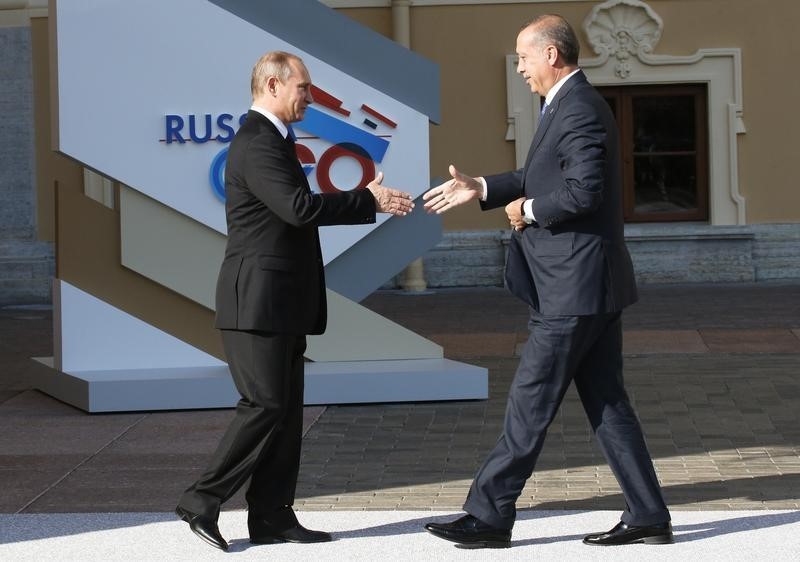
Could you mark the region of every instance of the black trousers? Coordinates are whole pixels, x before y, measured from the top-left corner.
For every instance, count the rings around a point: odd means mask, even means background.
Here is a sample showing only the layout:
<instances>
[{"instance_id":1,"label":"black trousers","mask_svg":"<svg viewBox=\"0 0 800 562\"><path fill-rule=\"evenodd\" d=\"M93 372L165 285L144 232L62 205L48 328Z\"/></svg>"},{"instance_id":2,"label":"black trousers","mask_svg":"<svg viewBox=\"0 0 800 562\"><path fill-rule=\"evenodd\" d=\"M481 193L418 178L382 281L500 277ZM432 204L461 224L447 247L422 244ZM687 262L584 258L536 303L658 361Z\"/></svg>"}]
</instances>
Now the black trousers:
<instances>
[{"instance_id":1,"label":"black trousers","mask_svg":"<svg viewBox=\"0 0 800 562\"><path fill-rule=\"evenodd\" d=\"M575 317L543 316L533 310L530 320L530 334L509 393L503 433L477 473L464 506L467 512L492 526L509 529L513 526L516 515L515 503L532 472L543 445L547 429L554 418L570 383L574 382L597 441L621 488L627 505L621 520L630 525L649 525L669 521L670 519L638 419L631 405L623 383L621 313Z\"/></svg>"},{"instance_id":2,"label":"black trousers","mask_svg":"<svg viewBox=\"0 0 800 562\"><path fill-rule=\"evenodd\" d=\"M267 516L283 507L293 505L299 466L302 435L304 372L303 355L306 348L306 336L245 331L223 330L222 335L224 349L235 385L241 396L233 419L212 457L207 469L196 482L185 491L179 501L179 506L217 520L221 504L227 500L250 478L246 496L250 516Z\"/></svg>"}]
</instances>

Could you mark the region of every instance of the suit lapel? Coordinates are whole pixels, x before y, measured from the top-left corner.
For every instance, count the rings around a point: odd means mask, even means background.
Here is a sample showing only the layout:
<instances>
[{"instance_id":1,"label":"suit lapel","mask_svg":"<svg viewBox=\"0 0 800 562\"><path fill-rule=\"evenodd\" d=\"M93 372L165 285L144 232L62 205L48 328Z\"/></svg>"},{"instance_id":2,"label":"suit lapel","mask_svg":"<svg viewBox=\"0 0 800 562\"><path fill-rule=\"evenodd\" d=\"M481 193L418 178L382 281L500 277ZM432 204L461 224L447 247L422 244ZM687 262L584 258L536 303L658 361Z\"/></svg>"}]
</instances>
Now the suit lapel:
<instances>
[{"instance_id":1,"label":"suit lapel","mask_svg":"<svg viewBox=\"0 0 800 562\"><path fill-rule=\"evenodd\" d=\"M262 127L267 129L272 132L275 136L282 140L287 152L287 157L293 164L298 171L302 180L302 184L307 192L312 192L307 177L297 155L294 141L291 141L281 135L274 123L257 111L248 110L248 119L251 118L255 119L260 123Z\"/></svg>"},{"instance_id":2,"label":"suit lapel","mask_svg":"<svg viewBox=\"0 0 800 562\"><path fill-rule=\"evenodd\" d=\"M527 169L531 159L536 149L540 143L549 126L552 121L553 114L555 113L559 102L556 99L547 109L544 115L539 120L537 128L526 158L525 169Z\"/></svg>"},{"instance_id":3,"label":"suit lapel","mask_svg":"<svg viewBox=\"0 0 800 562\"><path fill-rule=\"evenodd\" d=\"M562 100L576 84L587 81L582 71L579 71L564 83L556 95L544 114L540 119L533 139L526 158L524 169L527 170L533 155L538 147L551 124L557 116L559 106Z\"/></svg>"},{"instance_id":4,"label":"suit lapel","mask_svg":"<svg viewBox=\"0 0 800 562\"><path fill-rule=\"evenodd\" d=\"M283 141L286 143L290 158L295 162L296 167L299 171L302 177L307 191L310 191L310 187L308 183L306 174L300 161L296 151L295 142L287 138Z\"/></svg>"}]
</instances>

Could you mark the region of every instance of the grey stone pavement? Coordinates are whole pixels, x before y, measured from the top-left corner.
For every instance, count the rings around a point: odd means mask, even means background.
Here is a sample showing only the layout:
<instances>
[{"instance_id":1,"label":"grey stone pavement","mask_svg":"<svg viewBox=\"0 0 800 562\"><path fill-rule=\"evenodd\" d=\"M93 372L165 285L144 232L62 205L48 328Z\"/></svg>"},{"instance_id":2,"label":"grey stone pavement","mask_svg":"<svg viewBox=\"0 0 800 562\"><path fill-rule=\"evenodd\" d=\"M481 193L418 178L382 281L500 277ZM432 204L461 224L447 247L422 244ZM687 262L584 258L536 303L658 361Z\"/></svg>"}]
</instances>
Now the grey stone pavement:
<instances>
[{"instance_id":1,"label":"grey stone pavement","mask_svg":"<svg viewBox=\"0 0 800 562\"><path fill-rule=\"evenodd\" d=\"M624 312L626 381L643 425L668 502L672 510L800 509L800 284L650 285L641 288L641 301ZM296 507L302 510L459 510L475 470L496 439L502 425L506 392L514 373L519 349L527 334L525 307L501 288L436 290L424 296L381 291L367 298L364 305L443 345L446 356L489 368L490 398L486 401L359 405L306 408L306 429ZM199 474L233 414L231 410L88 415L29 388L26 380L39 365L28 358L52 354L51 313L47 307L0 307L0 513L97 512L161 512L172 510L181 491ZM624 500L592 437L575 392L571 389L549 433L537 468L518 501L519 509L622 510ZM242 509L244 504L241 493L226 504L226 509Z\"/></svg>"}]
</instances>

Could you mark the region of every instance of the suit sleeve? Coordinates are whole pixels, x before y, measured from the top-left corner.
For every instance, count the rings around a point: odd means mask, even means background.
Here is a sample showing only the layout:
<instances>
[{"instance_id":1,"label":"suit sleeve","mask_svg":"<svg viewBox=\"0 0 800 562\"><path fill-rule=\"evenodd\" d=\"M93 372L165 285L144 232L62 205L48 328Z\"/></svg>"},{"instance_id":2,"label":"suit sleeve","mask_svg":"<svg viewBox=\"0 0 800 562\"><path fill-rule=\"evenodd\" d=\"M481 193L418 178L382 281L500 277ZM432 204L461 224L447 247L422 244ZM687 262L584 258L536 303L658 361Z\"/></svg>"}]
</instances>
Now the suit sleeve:
<instances>
[{"instance_id":1,"label":"suit sleeve","mask_svg":"<svg viewBox=\"0 0 800 562\"><path fill-rule=\"evenodd\" d=\"M479 202L482 210L489 210L504 206L523 195L522 183L523 171L524 170L520 169L516 171L503 173L494 175L484 176L487 184L487 200Z\"/></svg>"},{"instance_id":2,"label":"suit sleeve","mask_svg":"<svg viewBox=\"0 0 800 562\"><path fill-rule=\"evenodd\" d=\"M295 227L346 224L367 224L375 222L376 204L371 192L365 188L345 192L317 194L313 193L299 181L299 173L297 165L284 142L273 135L258 135L247 144L245 158L245 179L251 192L285 222Z\"/></svg>"},{"instance_id":3,"label":"suit sleeve","mask_svg":"<svg viewBox=\"0 0 800 562\"><path fill-rule=\"evenodd\" d=\"M556 143L556 154L561 172L561 183L545 196L534 198L533 211L538 223L544 226L553 226L596 210L602 202L606 170L606 144L607 133L596 108L588 103L577 102L567 106L559 130L561 134Z\"/></svg>"}]
</instances>

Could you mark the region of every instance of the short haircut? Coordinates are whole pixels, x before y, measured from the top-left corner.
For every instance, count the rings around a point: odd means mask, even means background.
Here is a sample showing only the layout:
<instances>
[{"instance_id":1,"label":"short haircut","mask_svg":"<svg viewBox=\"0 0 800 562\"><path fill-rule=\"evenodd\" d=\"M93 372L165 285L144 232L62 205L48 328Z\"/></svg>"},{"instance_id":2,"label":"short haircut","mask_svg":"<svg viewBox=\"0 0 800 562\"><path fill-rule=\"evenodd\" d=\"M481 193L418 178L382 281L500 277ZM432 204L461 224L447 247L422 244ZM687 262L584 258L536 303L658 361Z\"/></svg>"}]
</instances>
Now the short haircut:
<instances>
[{"instance_id":1,"label":"short haircut","mask_svg":"<svg viewBox=\"0 0 800 562\"><path fill-rule=\"evenodd\" d=\"M532 26L536 27L536 33L537 41L554 45L566 64L577 65L580 52L580 45L576 35L573 29L570 25L562 16L555 14L543 14L534 18L525 24L522 29L526 29Z\"/></svg>"},{"instance_id":2,"label":"short haircut","mask_svg":"<svg viewBox=\"0 0 800 562\"><path fill-rule=\"evenodd\" d=\"M277 77L280 82L285 82L293 74L292 61L303 65L302 59L295 55L282 51L270 51L261 56L254 66L251 77L251 93L254 98L259 95L267 79L271 76Z\"/></svg>"}]
</instances>

